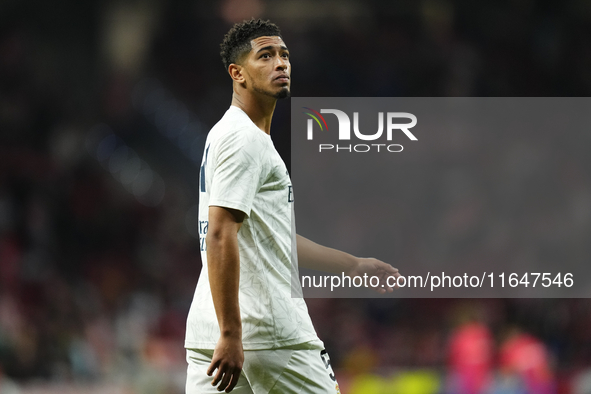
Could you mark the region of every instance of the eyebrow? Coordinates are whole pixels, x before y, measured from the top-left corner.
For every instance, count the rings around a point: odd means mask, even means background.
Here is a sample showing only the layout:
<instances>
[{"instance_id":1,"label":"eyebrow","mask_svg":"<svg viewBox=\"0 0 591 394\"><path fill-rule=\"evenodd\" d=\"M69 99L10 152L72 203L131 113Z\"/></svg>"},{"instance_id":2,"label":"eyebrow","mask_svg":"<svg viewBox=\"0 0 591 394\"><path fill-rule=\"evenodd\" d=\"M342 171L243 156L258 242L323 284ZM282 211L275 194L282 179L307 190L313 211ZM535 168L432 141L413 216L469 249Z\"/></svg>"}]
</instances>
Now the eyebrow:
<instances>
[{"instance_id":1,"label":"eyebrow","mask_svg":"<svg viewBox=\"0 0 591 394\"><path fill-rule=\"evenodd\" d=\"M270 50L274 49L275 45L271 45L264 47L260 49L256 52L257 54L262 51L269 50ZM286 46L282 45L279 47L283 50L289 51L289 50Z\"/></svg>"}]
</instances>

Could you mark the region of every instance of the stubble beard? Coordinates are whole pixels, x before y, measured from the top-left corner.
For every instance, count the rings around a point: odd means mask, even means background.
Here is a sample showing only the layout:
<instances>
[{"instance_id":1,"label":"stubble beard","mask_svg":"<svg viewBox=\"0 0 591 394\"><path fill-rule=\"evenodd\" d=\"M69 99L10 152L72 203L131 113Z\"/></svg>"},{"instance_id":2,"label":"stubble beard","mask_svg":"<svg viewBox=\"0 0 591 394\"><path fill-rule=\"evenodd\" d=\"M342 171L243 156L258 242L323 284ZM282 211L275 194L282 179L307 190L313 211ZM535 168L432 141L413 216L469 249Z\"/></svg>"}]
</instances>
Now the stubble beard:
<instances>
[{"instance_id":1,"label":"stubble beard","mask_svg":"<svg viewBox=\"0 0 591 394\"><path fill-rule=\"evenodd\" d=\"M278 99L282 99L289 98L291 94L290 89L287 87L285 87L280 90L280 91L276 93L274 97Z\"/></svg>"},{"instance_id":2,"label":"stubble beard","mask_svg":"<svg viewBox=\"0 0 591 394\"><path fill-rule=\"evenodd\" d=\"M276 99L280 99L289 98L291 93L289 87L287 86L282 87L280 91L274 92L257 87L259 86L253 85L253 90L258 93L264 94L264 95L272 97Z\"/></svg>"}]
</instances>

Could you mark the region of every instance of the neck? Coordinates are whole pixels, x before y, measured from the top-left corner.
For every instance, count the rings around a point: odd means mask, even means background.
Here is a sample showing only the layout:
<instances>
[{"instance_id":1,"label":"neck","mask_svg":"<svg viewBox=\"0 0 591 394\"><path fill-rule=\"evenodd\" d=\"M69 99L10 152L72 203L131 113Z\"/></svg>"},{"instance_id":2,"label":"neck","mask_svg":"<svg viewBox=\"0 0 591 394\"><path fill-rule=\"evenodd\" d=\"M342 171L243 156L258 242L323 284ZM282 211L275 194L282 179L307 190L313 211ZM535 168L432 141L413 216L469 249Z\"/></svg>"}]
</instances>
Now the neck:
<instances>
[{"instance_id":1,"label":"neck","mask_svg":"<svg viewBox=\"0 0 591 394\"><path fill-rule=\"evenodd\" d=\"M270 134L271 123L277 99L258 93L234 87L231 105L235 106L243 110L248 115L255 125L265 133Z\"/></svg>"}]
</instances>

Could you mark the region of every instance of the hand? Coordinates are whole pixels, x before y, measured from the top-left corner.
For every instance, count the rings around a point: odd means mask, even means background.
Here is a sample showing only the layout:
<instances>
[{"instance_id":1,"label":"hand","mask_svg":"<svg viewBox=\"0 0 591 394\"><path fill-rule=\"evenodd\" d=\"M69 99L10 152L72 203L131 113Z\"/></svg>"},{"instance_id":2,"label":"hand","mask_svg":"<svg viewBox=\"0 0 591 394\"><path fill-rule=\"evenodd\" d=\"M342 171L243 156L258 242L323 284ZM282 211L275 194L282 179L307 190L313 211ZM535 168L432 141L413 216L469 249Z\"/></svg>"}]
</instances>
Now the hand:
<instances>
[{"instance_id":1,"label":"hand","mask_svg":"<svg viewBox=\"0 0 591 394\"><path fill-rule=\"evenodd\" d=\"M218 386L217 391L225 391L227 393L231 392L237 383L243 366L244 357L242 345L242 341L240 337L228 337L221 336L215 348L211 363L207 371L207 376L211 376L217 368L217 372L212 381L212 386Z\"/></svg>"},{"instance_id":2,"label":"hand","mask_svg":"<svg viewBox=\"0 0 591 394\"><path fill-rule=\"evenodd\" d=\"M388 277L398 278L400 275L397 269L386 263L374 258L357 258L358 265L346 274L352 277L357 276L362 276L365 274L369 276L375 276L379 278L379 283L377 287L370 286L372 289L380 294L391 293L395 289L399 287L394 283L394 279L390 279L390 283L387 282ZM393 284L394 284L394 287L388 286Z\"/></svg>"}]
</instances>

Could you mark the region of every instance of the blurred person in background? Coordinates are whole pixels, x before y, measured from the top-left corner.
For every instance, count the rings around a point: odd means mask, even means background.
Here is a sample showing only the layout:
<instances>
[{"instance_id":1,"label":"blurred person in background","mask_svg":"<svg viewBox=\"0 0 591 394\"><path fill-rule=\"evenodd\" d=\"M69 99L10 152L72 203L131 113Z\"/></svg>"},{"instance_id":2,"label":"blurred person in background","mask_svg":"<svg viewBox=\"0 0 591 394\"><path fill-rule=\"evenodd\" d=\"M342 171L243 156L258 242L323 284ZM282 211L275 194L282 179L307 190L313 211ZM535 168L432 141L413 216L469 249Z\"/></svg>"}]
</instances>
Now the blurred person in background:
<instances>
[{"instance_id":1,"label":"blurred person in background","mask_svg":"<svg viewBox=\"0 0 591 394\"><path fill-rule=\"evenodd\" d=\"M551 364L550 355L544 343L530 334L523 332L518 326L512 326L508 328L505 339L500 347L499 356L499 369L501 380L505 382L512 381L517 391L507 391L510 392L519 392L520 387L524 393L531 394L550 394L556 392L555 384Z\"/></svg>"},{"instance_id":2,"label":"blurred person in background","mask_svg":"<svg viewBox=\"0 0 591 394\"><path fill-rule=\"evenodd\" d=\"M493 351L493 340L489 329L478 315L477 305L461 303L456 311L457 324L450 337L448 355L449 382L448 383L450 392L457 394L473 394L484 393L490 382L491 378Z\"/></svg>"}]
</instances>

